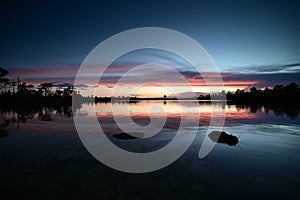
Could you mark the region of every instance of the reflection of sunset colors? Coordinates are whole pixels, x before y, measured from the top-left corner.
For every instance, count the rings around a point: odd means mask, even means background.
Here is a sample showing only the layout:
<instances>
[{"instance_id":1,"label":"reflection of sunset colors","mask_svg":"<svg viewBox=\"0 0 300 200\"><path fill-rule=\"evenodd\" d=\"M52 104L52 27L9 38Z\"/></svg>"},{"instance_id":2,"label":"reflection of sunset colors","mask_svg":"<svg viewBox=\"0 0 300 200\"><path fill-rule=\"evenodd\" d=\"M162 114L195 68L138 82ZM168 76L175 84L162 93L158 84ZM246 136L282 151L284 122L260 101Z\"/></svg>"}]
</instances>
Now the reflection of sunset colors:
<instances>
[{"instance_id":1,"label":"reflection of sunset colors","mask_svg":"<svg viewBox=\"0 0 300 200\"><path fill-rule=\"evenodd\" d=\"M225 108L226 114L226 124L229 125L233 121L237 121L251 119L260 118L259 114L254 114L249 111L249 109L237 109L235 106L222 104L209 104L199 103L195 101L182 101L183 109L181 109L180 104L175 101L165 101L165 105L163 101L140 101L142 102L127 104L130 112L130 115L133 119L145 124L149 123L150 111L153 106L160 106L164 109L165 113L158 112L152 111L151 117L162 118L166 117L172 119L176 121L180 120L181 115L192 120L199 114L196 108L199 107L200 115L200 120L199 125L203 126L207 126L211 118L212 109L213 107L216 117L220 112L220 117ZM113 109L121 111L113 114L122 117L127 117L127 114L122 112L124 105L123 103L115 103L111 104L95 104L95 110L100 121L113 121L112 114L112 106L116 107ZM84 106L83 109L86 113L93 112L93 107L88 107Z\"/></svg>"},{"instance_id":2,"label":"reflection of sunset colors","mask_svg":"<svg viewBox=\"0 0 300 200\"><path fill-rule=\"evenodd\" d=\"M289 123L299 124L299 117L296 121L292 116L297 116L298 111L296 109L294 114L285 112L289 110L281 110L277 107L275 111L271 108L262 107L255 110L248 106L227 105L219 103L208 104L204 103L198 103L194 101L183 101L184 110L183 115L188 119L193 120L197 114L196 108L199 108L200 114L200 119L199 123L200 127L208 125L211 117L211 111L213 107L217 114L219 112L224 108L226 111L226 120L225 125L228 126L246 123L259 124L262 120L266 123L276 123L277 120L282 120L282 115L287 116L286 121L291 116L293 120L289 120ZM11 122L8 129L20 130L29 132L36 130L44 132L48 135L59 134L65 134L73 133L75 130L72 118L67 117L56 111L56 110L51 109L47 111L52 117L53 121L39 121L39 113L32 113L23 115L15 113L13 111L6 113L6 119ZM165 110L167 119L165 128L176 129L180 123L181 111L179 104L175 101L166 101L166 105L163 101L139 101L141 102L129 104L130 116L135 122L145 126L150 122L149 113L150 108L156 105L160 106ZM97 104L83 104L80 110L81 113L85 113L86 117L89 117L91 112L94 112L94 105L100 124L101 122L107 131L117 128L113 126L114 122L114 118L112 116L111 107L114 106L122 111L125 106L124 103L99 103ZM150 116L157 118L165 117L163 113L154 112ZM127 117L125 114L119 113L120 116ZM25 123L21 121L21 118L25 119Z\"/></svg>"},{"instance_id":3,"label":"reflection of sunset colors","mask_svg":"<svg viewBox=\"0 0 300 200\"><path fill-rule=\"evenodd\" d=\"M121 113L128 104L130 115L133 119L133 120L145 125L149 123L150 115L151 110L151 117L162 118L167 117L171 125L167 124L168 127L180 122L181 115L183 115L187 118L193 120L198 113L197 108L199 108L200 114L200 120L199 125L203 126L207 126L211 118L211 112L213 107L216 115L224 109L226 112L226 120L225 125L230 125L246 121L251 119L254 123L257 120L263 120L268 118L274 116L274 111L271 109L267 109L263 107L255 113L252 113L249 106L226 105L221 103L213 104L199 103L195 101L183 101L182 104L184 108L182 109L177 101L153 101L139 101L141 102L127 104L125 103L99 103L94 105L90 104L83 104L80 112L85 113L88 118L89 114L90 113L94 112L94 107L100 122L113 122L114 120L112 116L112 106L114 106L116 110L121 111L116 115L123 117L127 117L126 113ZM41 129L41 127L47 127L47 129L55 131L57 129L61 128L61 124L65 124L64 128L68 129L68 127L73 129L73 120L57 113L55 110L49 110L49 112L53 118L53 120L48 122L43 122L39 121L39 113L23 116L27 119L27 123L20 122L21 128L26 130L37 129ZM10 112L6 114L6 119L13 121L15 125L10 128L18 128L18 121L21 116L16 113ZM161 106L166 113L156 112L150 109L154 106Z\"/></svg>"}]
</instances>

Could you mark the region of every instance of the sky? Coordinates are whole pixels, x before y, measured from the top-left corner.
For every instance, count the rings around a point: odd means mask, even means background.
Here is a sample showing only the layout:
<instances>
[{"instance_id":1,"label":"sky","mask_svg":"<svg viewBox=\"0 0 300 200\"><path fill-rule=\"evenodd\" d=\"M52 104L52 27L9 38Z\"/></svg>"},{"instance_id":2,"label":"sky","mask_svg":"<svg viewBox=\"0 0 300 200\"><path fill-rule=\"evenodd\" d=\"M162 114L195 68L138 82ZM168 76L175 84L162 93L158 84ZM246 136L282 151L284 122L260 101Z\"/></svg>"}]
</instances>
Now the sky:
<instances>
[{"instance_id":1,"label":"sky","mask_svg":"<svg viewBox=\"0 0 300 200\"><path fill-rule=\"evenodd\" d=\"M141 27L160 27L172 29L186 34L202 45L211 57L222 75L226 90L246 89L253 86L261 88L278 84L286 84L295 80L299 85L300 69L300 3L293 1L191 1L78 1L12 1L3 2L0 8L0 23L1 27L0 48L0 66L8 70L10 79L16 79L18 74L24 82L37 84L44 82L51 82L62 85L72 84L77 71L89 52L101 42L116 34L129 29ZM147 49L123 55L113 63L97 89L97 95L108 96L112 94L117 80L124 73L135 65L152 62L167 64L180 71L191 83L196 92L206 92L205 87L198 76L184 59L172 54L151 49ZM155 66L146 72L153 75L153 80L158 82L170 82L173 76L171 72L164 70L157 72ZM150 84L135 93L144 96L162 95L168 91L161 91L161 86ZM129 88L138 83L145 70L133 76L128 86L123 86L121 95L131 95ZM89 94L90 88L96 88L88 80L77 88L85 94ZM173 82L173 88L181 86ZM182 93L186 92L183 86Z\"/></svg>"}]
</instances>

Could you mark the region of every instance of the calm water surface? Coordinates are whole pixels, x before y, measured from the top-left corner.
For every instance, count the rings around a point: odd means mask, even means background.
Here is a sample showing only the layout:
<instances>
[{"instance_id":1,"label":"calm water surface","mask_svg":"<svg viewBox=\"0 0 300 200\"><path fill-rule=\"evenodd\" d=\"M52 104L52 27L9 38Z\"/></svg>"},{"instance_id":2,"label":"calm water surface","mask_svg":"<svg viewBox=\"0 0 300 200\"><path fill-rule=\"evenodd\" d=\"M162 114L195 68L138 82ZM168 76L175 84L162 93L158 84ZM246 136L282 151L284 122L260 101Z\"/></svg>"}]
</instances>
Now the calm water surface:
<instances>
[{"instance_id":1,"label":"calm water surface","mask_svg":"<svg viewBox=\"0 0 300 200\"><path fill-rule=\"evenodd\" d=\"M243 106L218 104L202 104L187 101L183 104L185 117L192 119L200 113L200 120L198 128L191 127L191 132L195 132L196 138L191 146L182 157L167 167L155 172L140 174L130 174L117 171L102 164L90 155L81 142L75 128L72 116L68 108L57 110L46 108L29 113L8 111L0 114L1 131L0 144L0 196L12 199L18 198L27 199L151 199L289 199L297 197L300 183L300 121L297 110L293 109L269 108L251 106ZM93 109L96 109L98 120L109 139L114 143L122 148L135 152L149 152L160 148L167 144L175 136L180 120L181 108L177 102L169 101L143 101L129 104L121 103L84 104L75 114L79 114L89 118ZM114 121L111 111L112 107L117 111L116 116L121 117L128 117L123 111L129 107L130 115L137 124L146 125L150 122L149 111L154 106L160 106L165 110L165 114L161 113L159 109L150 116L157 118L168 117L164 129L155 136L145 139L126 140L118 139L113 135L122 133ZM217 143L212 151L203 160L197 157L210 120L212 107L217 112L226 111L226 119L224 131L239 138L239 143L235 146Z\"/></svg>"}]
</instances>

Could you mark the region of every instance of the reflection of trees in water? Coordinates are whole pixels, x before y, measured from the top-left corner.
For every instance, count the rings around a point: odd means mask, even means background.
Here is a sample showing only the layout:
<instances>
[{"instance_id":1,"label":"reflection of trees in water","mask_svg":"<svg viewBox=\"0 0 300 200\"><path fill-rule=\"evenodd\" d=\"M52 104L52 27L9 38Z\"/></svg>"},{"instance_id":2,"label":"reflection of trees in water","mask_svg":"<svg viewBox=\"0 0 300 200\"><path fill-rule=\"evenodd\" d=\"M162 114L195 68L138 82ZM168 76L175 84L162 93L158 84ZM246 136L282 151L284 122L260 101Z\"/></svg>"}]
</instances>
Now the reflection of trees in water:
<instances>
[{"instance_id":1,"label":"reflection of trees in water","mask_svg":"<svg viewBox=\"0 0 300 200\"><path fill-rule=\"evenodd\" d=\"M56 110L55 110L57 114L62 115L69 117L72 117L72 106L60 106L62 107L57 107Z\"/></svg>"},{"instance_id":2,"label":"reflection of trees in water","mask_svg":"<svg viewBox=\"0 0 300 200\"><path fill-rule=\"evenodd\" d=\"M25 123L29 120L34 119L36 115L37 116L36 120L45 121L52 121L53 119L52 115L54 114L58 114L61 116L72 117L72 106L70 105L65 105L61 106L49 106L27 107L17 107L13 106L7 107L0 107L0 137L4 137L8 135L7 127L10 125L17 125L17 128L20 128L20 125ZM80 104L79 104L75 107L74 108L75 112L80 109L82 105Z\"/></svg>"},{"instance_id":3,"label":"reflection of trees in water","mask_svg":"<svg viewBox=\"0 0 300 200\"><path fill-rule=\"evenodd\" d=\"M51 121L53 120L52 116L53 110L52 108L43 107L39 112L38 115L38 119L41 121Z\"/></svg>"},{"instance_id":4,"label":"reflection of trees in water","mask_svg":"<svg viewBox=\"0 0 300 200\"><path fill-rule=\"evenodd\" d=\"M8 133L6 132L8 132L6 128L6 126L7 128L9 124L9 120L6 119L6 115L5 113L1 113L0 116L0 138L2 137L6 137Z\"/></svg>"},{"instance_id":5,"label":"reflection of trees in water","mask_svg":"<svg viewBox=\"0 0 300 200\"><path fill-rule=\"evenodd\" d=\"M63 115L67 117L72 117L72 106L60 106L56 107L43 107L38 113L38 119L42 121L51 121L53 120L52 115L54 113L61 115Z\"/></svg>"},{"instance_id":6,"label":"reflection of trees in water","mask_svg":"<svg viewBox=\"0 0 300 200\"><path fill-rule=\"evenodd\" d=\"M267 115L269 112L273 112L275 115L280 116L286 115L293 119L297 118L299 114L300 110L300 106L298 105L275 104L263 105L252 104L250 105L242 105L236 104L238 105L235 105L237 110L239 111L242 110L249 109L251 113L256 113L257 111L262 112L262 111L266 113Z\"/></svg>"}]
</instances>

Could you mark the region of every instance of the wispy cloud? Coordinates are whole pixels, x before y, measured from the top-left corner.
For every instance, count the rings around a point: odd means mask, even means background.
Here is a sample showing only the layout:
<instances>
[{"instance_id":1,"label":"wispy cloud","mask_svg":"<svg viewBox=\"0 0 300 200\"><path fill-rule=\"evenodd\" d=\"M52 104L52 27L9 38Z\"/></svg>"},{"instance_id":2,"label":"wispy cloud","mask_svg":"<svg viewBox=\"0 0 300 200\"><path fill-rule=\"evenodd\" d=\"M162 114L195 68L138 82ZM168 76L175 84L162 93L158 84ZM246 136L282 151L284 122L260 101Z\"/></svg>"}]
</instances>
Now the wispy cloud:
<instances>
[{"instance_id":1,"label":"wispy cloud","mask_svg":"<svg viewBox=\"0 0 300 200\"><path fill-rule=\"evenodd\" d=\"M292 73L300 73L300 62L295 62L297 63L279 64L263 65L259 65L240 67L227 67L225 71L229 73L236 74L265 74Z\"/></svg>"}]
</instances>

